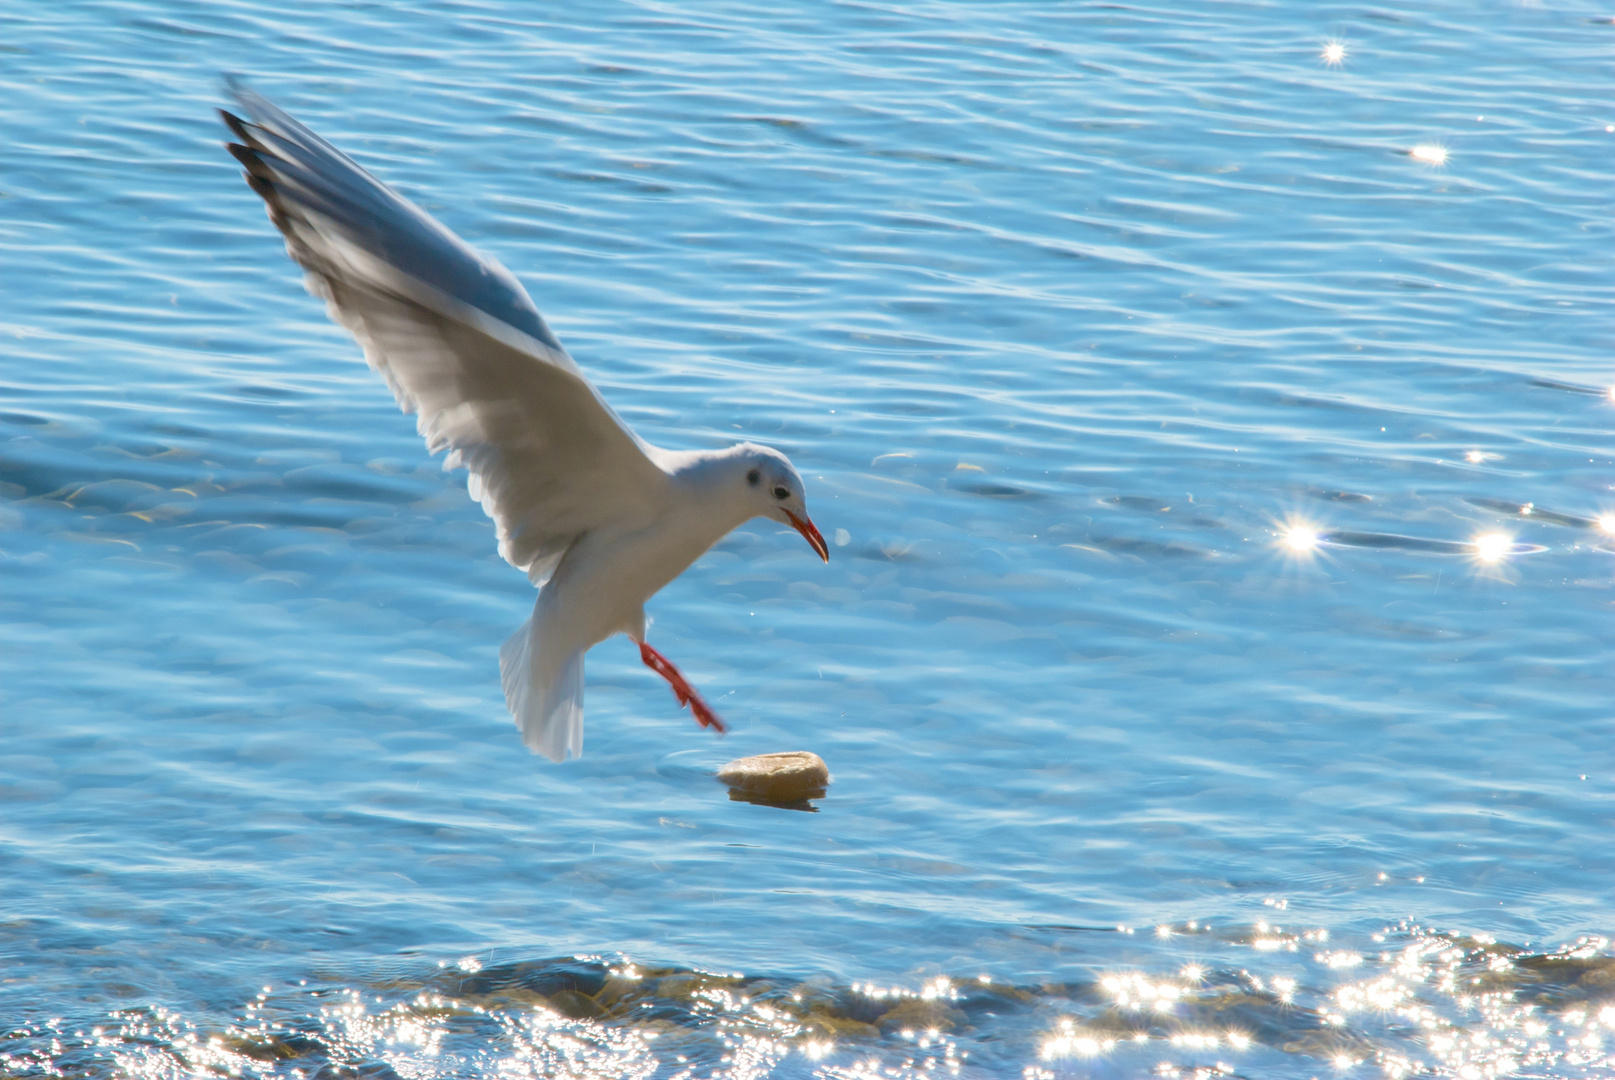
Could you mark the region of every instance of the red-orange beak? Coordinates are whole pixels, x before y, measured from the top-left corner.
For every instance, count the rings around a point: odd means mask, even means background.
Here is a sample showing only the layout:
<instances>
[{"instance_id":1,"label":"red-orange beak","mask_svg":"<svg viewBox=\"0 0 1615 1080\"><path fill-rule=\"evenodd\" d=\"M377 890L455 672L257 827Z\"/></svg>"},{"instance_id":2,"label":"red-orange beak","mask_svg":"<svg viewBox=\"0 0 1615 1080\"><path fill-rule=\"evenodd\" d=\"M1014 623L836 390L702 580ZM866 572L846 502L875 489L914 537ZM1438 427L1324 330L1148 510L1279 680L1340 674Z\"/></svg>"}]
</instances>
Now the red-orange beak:
<instances>
[{"instance_id":1,"label":"red-orange beak","mask_svg":"<svg viewBox=\"0 0 1615 1080\"><path fill-rule=\"evenodd\" d=\"M828 564L828 548L824 539L814 524L808 519L799 517L787 509L785 512L794 528L803 536L824 561Z\"/></svg>"}]
</instances>

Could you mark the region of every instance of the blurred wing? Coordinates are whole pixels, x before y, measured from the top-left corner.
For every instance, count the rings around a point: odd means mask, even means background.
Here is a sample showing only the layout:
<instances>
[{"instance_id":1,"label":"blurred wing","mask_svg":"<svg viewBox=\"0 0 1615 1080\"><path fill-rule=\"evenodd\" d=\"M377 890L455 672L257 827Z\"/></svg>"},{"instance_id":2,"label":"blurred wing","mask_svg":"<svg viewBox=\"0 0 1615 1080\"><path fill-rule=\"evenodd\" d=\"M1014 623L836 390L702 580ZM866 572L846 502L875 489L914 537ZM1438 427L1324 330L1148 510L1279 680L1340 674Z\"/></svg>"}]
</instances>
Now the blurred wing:
<instances>
[{"instance_id":1,"label":"blurred wing","mask_svg":"<svg viewBox=\"0 0 1615 1080\"><path fill-rule=\"evenodd\" d=\"M541 583L577 536L600 527L629 527L652 516L666 493L667 474L649 457L654 453L616 417L554 336L517 280L280 109L247 88L232 83L232 92L253 122L220 112L240 143L228 145L286 241L289 254L306 270L310 290L327 300L331 316L357 338L370 365L385 376L403 411L418 413L418 428L432 453L449 450L444 468L467 467L470 491L497 525L501 555Z\"/></svg>"}]
</instances>

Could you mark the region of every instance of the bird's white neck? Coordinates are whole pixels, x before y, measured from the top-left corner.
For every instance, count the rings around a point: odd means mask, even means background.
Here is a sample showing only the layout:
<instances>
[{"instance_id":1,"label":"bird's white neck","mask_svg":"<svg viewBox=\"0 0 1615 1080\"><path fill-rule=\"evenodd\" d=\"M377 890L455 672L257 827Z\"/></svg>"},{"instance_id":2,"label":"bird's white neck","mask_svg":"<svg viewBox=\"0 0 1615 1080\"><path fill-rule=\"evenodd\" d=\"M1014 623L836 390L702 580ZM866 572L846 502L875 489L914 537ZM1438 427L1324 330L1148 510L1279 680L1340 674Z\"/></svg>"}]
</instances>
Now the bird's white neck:
<instances>
[{"instance_id":1,"label":"bird's white neck","mask_svg":"<svg viewBox=\"0 0 1615 1080\"><path fill-rule=\"evenodd\" d=\"M673 489L682 494L674 500L676 509L672 512L681 519L682 531L693 540L705 537L702 552L731 531L759 514L757 502L742 481L736 459L741 446L714 451L662 451L659 463L669 473Z\"/></svg>"}]
</instances>

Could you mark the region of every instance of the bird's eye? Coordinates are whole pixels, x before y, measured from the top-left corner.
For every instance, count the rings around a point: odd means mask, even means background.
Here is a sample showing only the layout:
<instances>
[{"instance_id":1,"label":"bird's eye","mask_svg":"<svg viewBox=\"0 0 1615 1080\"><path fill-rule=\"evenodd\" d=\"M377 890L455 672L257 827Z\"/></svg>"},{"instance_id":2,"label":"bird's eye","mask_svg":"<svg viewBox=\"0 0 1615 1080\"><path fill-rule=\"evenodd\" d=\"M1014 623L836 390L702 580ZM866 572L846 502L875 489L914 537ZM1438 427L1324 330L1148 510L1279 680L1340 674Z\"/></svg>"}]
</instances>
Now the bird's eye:
<instances>
[{"instance_id":1,"label":"bird's eye","mask_svg":"<svg viewBox=\"0 0 1615 1080\"><path fill-rule=\"evenodd\" d=\"M790 494L787 488L781 486L775 488L773 492L776 499L783 500L787 498Z\"/></svg>"},{"instance_id":2,"label":"bird's eye","mask_svg":"<svg viewBox=\"0 0 1615 1080\"><path fill-rule=\"evenodd\" d=\"M752 469L747 474L746 479L748 484L754 487L758 485L760 480L760 472L756 469Z\"/></svg>"}]
</instances>

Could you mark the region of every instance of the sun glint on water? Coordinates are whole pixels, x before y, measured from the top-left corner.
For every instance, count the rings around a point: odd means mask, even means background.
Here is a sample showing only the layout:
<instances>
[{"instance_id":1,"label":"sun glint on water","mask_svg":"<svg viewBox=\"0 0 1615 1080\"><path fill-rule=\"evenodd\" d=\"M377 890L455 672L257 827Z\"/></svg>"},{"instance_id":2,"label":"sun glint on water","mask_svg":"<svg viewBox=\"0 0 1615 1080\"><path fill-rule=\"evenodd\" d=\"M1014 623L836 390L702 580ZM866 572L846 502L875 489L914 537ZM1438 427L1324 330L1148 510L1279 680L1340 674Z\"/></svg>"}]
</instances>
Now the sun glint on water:
<instances>
[{"instance_id":1,"label":"sun glint on water","mask_svg":"<svg viewBox=\"0 0 1615 1080\"><path fill-rule=\"evenodd\" d=\"M1282 537L1282 543L1291 553L1302 554L1310 553L1316 549L1321 539L1316 530L1309 526L1302 524L1292 524L1287 528Z\"/></svg>"},{"instance_id":2,"label":"sun glint on water","mask_svg":"<svg viewBox=\"0 0 1615 1080\"><path fill-rule=\"evenodd\" d=\"M1501 533L1488 533L1476 537L1473 542L1478 559L1486 563L1496 563L1511 551L1513 544L1512 537Z\"/></svg>"},{"instance_id":3,"label":"sun glint on water","mask_svg":"<svg viewBox=\"0 0 1615 1080\"><path fill-rule=\"evenodd\" d=\"M1430 142L1416 145L1409 152L1409 156L1420 163L1438 167L1446 164L1449 157L1447 149L1439 143Z\"/></svg>"}]
</instances>

